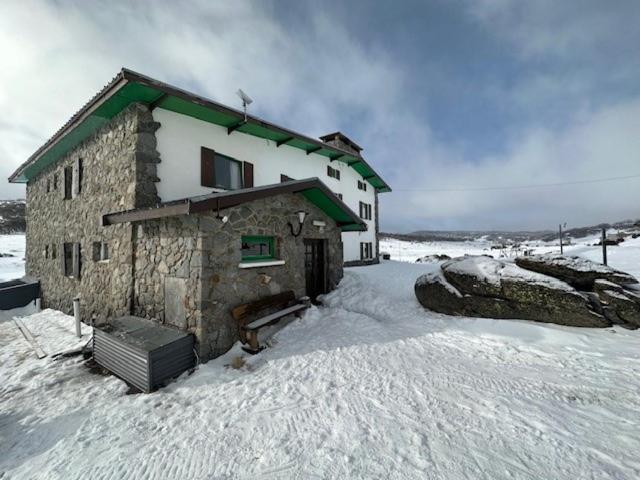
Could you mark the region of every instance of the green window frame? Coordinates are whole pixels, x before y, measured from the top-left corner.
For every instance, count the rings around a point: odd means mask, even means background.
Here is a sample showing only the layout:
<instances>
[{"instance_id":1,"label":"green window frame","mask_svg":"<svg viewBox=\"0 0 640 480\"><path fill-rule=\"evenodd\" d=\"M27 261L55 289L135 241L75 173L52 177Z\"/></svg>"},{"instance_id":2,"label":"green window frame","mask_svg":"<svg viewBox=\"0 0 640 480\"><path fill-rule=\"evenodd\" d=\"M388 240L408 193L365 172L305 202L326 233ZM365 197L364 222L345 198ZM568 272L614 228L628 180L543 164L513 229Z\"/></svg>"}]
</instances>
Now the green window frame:
<instances>
[{"instance_id":1,"label":"green window frame","mask_svg":"<svg viewBox=\"0 0 640 480\"><path fill-rule=\"evenodd\" d=\"M270 260L275 258L275 242L274 237L268 236L241 236L241 259L246 262ZM260 245L260 254L245 254L245 245L248 246L252 245L253 246ZM266 246L266 252L264 247L262 245Z\"/></svg>"}]
</instances>

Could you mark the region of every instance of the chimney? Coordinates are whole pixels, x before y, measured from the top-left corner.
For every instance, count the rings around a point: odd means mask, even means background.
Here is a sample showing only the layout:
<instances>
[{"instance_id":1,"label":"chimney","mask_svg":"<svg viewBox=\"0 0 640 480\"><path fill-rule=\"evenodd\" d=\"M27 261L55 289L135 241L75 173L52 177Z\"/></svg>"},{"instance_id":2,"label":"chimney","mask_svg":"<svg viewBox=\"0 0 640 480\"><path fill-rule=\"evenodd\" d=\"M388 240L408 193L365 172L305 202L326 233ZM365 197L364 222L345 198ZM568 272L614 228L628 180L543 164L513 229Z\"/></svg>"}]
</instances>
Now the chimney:
<instances>
[{"instance_id":1,"label":"chimney","mask_svg":"<svg viewBox=\"0 0 640 480\"><path fill-rule=\"evenodd\" d=\"M335 132L319 137L323 142L327 144L354 154L354 155L359 156L362 149L359 145L354 142L345 135L340 132Z\"/></svg>"}]
</instances>

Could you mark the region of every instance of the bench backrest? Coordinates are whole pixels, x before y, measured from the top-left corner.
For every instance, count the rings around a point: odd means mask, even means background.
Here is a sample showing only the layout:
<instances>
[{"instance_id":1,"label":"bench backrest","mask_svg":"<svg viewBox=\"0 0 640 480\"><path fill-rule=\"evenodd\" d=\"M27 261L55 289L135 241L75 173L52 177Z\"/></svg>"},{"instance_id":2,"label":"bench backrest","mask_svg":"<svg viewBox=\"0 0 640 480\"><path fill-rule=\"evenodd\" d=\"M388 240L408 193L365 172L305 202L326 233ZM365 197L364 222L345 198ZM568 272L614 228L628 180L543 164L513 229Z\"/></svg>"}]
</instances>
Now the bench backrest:
<instances>
[{"instance_id":1,"label":"bench backrest","mask_svg":"<svg viewBox=\"0 0 640 480\"><path fill-rule=\"evenodd\" d=\"M293 291L287 291L267 297L251 302L239 305L232 309L232 315L235 320L240 321L245 321L249 318L270 310L277 310L287 308L295 299L295 295Z\"/></svg>"}]
</instances>

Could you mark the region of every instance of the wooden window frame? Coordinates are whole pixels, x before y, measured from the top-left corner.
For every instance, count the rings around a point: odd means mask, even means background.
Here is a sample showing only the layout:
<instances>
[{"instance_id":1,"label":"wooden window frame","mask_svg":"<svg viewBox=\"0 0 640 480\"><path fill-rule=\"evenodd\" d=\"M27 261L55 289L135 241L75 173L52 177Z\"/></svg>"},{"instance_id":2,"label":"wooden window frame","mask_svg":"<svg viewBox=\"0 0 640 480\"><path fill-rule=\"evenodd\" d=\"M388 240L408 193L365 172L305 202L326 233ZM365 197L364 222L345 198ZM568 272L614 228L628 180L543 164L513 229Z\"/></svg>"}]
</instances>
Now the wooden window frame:
<instances>
[{"instance_id":1,"label":"wooden window frame","mask_svg":"<svg viewBox=\"0 0 640 480\"><path fill-rule=\"evenodd\" d=\"M254 262L267 261L276 259L275 252L275 239L273 236L243 235L241 238L241 245L245 243L262 243L266 242L269 247L269 253L265 255L253 255L243 256L241 247L241 262Z\"/></svg>"},{"instance_id":2,"label":"wooden window frame","mask_svg":"<svg viewBox=\"0 0 640 480\"><path fill-rule=\"evenodd\" d=\"M218 152L212 149L202 146L201 149L201 185L207 188L211 188L228 191L244 188L246 183L253 183L253 164L241 161L235 158ZM238 187L222 185L216 177L216 163L220 160L224 160L230 163L235 163L239 168L239 181L240 183ZM249 171L252 173L249 180Z\"/></svg>"}]
</instances>

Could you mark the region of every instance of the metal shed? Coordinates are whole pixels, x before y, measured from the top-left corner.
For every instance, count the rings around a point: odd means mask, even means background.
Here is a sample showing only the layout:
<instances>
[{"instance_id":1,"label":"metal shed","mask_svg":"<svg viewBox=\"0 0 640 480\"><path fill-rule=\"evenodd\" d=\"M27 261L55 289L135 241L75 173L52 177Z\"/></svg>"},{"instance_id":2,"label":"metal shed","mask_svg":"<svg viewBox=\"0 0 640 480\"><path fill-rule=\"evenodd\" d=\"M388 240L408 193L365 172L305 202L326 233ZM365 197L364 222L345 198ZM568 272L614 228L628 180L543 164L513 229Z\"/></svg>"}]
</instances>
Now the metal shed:
<instances>
[{"instance_id":1,"label":"metal shed","mask_svg":"<svg viewBox=\"0 0 640 480\"><path fill-rule=\"evenodd\" d=\"M194 338L192 334L173 329L139 317L125 316L110 320L108 324L94 328L94 358L97 363L144 392L149 392L162 385L167 380L177 376L195 365Z\"/></svg>"},{"instance_id":2,"label":"metal shed","mask_svg":"<svg viewBox=\"0 0 640 480\"><path fill-rule=\"evenodd\" d=\"M8 310L25 306L40 296L40 283L36 280L25 277L21 279L12 280L0 283L0 310Z\"/></svg>"}]
</instances>

